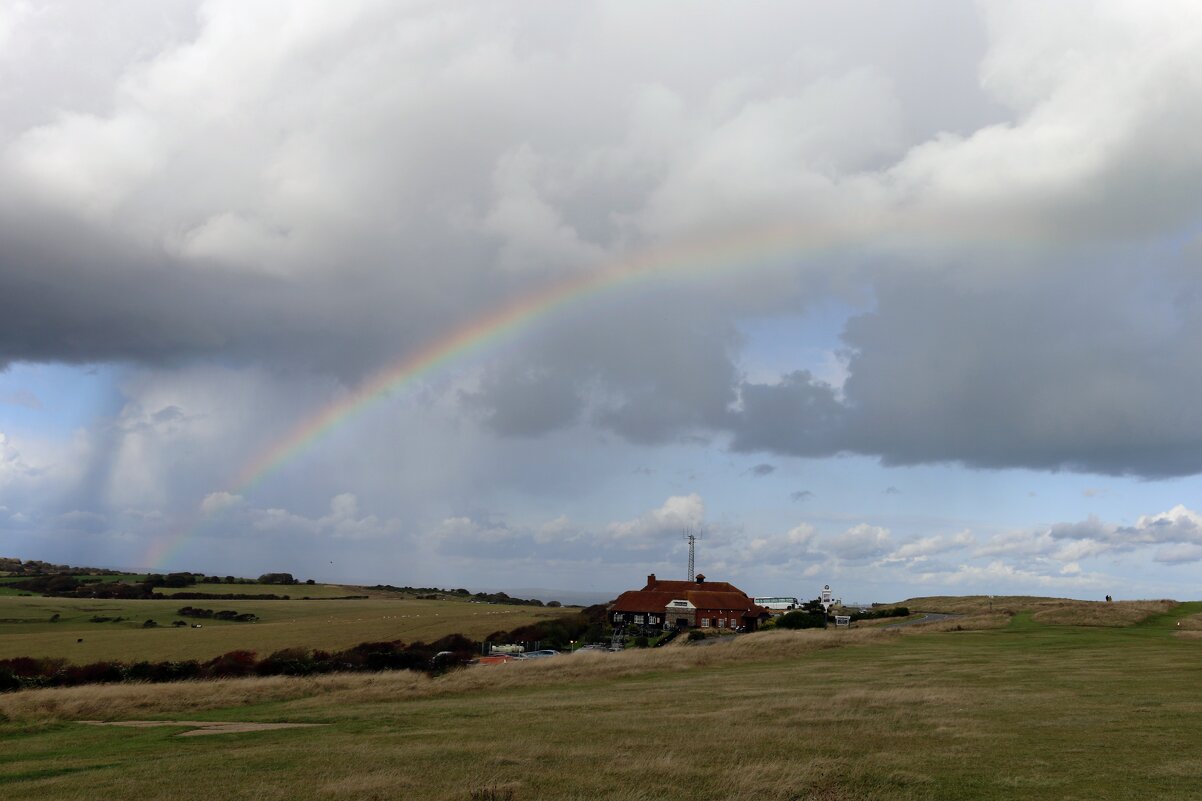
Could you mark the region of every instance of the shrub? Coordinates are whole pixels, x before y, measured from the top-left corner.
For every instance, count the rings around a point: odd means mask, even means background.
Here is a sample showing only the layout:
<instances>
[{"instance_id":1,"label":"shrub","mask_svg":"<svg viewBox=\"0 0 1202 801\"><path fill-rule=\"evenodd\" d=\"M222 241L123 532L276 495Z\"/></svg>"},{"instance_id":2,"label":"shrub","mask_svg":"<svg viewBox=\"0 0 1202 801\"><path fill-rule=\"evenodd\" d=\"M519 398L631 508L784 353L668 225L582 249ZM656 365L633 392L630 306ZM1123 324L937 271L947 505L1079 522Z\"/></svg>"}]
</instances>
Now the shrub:
<instances>
[{"instance_id":1,"label":"shrub","mask_svg":"<svg viewBox=\"0 0 1202 801\"><path fill-rule=\"evenodd\" d=\"M275 652L260 662L256 667L256 672L260 675L308 675L316 672L317 668L314 662L313 656L308 650L301 648L290 648Z\"/></svg>"},{"instance_id":2,"label":"shrub","mask_svg":"<svg viewBox=\"0 0 1202 801\"><path fill-rule=\"evenodd\" d=\"M65 668L60 674L61 678L56 683L71 685L120 682L126 679L122 664L113 662L97 662L86 665Z\"/></svg>"},{"instance_id":3,"label":"shrub","mask_svg":"<svg viewBox=\"0 0 1202 801\"><path fill-rule=\"evenodd\" d=\"M242 650L237 650L222 655L212 660L204 665L205 673L210 677L245 676L253 673L256 665L256 660L254 652Z\"/></svg>"},{"instance_id":4,"label":"shrub","mask_svg":"<svg viewBox=\"0 0 1202 801\"><path fill-rule=\"evenodd\" d=\"M705 639L706 637L705 633L699 630L695 629L689 631L688 636L688 641L697 641Z\"/></svg>"},{"instance_id":5,"label":"shrub","mask_svg":"<svg viewBox=\"0 0 1202 801\"><path fill-rule=\"evenodd\" d=\"M22 688L22 683L18 677L9 669L0 667L0 692L16 690Z\"/></svg>"},{"instance_id":6,"label":"shrub","mask_svg":"<svg viewBox=\"0 0 1202 801\"><path fill-rule=\"evenodd\" d=\"M649 646L649 641L647 635L638 635L634 640L634 645L639 648L645 648Z\"/></svg>"},{"instance_id":7,"label":"shrub","mask_svg":"<svg viewBox=\"0 0 1202 801\"><path fill-rule=\"evenodd\" d=\"M795 610L776 618L776 628L789 629L825 628L827 624L825 615L821 613L816 614L800 610Z\"/></svg>"}]
</instances>

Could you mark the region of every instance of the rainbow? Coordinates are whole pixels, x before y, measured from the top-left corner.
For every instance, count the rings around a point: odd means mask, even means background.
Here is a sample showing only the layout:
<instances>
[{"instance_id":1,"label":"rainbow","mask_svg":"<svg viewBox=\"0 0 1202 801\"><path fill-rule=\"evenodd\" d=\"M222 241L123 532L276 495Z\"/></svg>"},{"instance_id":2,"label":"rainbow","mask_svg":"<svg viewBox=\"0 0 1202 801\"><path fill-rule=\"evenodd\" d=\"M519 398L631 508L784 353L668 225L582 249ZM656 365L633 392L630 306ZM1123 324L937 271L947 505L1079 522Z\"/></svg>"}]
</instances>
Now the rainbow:
<instances>
[{"instance_id":1,"label":"rainbow","mask_svg":"<svg viewBox=\"0 0 1202 801\"><path fill-rule=\"evenodd\" d=\"M352 391L295 425L287 434L247 462L227 491L230 496L241 496L282 465L380 398L403 388L447 364L476 352L566 305L607 290L612 290L660 276L686 272L693 274L745 268L771 263L782 258L812 256L856 239L848 229L790 225L745 230L702 241L649 250L578 275L503 304L415 350L370 377ZM203 512L197 521L154 542L146 555L144 564L158 568L212 515Z\"/></svg>"}]
</instances>

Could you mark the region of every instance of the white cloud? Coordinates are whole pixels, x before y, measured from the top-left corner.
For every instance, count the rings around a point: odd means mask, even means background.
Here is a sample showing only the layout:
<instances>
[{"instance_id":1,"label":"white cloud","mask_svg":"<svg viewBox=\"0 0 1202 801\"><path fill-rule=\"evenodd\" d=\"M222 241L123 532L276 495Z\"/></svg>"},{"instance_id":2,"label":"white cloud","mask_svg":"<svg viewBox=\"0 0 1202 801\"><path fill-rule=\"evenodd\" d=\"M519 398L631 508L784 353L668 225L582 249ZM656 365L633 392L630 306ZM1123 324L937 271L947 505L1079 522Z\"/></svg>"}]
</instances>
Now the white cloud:
<instances>
[{"instance_id":1,"label":"white cloud","mask_svg":"<svg viewBox=\"0 0 1202 801\"><path fill-rule=\"evenodd\" d=\"M200 505L200 509L201 513L207 516L212 515L224 510L244 505L246 500L243 496L223 491L212 493L205 496Z\"/></svg>"},{"instance_id":2,"label":"white cloud","mask_svg":"<svg viewBox=\"0 0 1202 801\"><path fill-rule=\"evenodd\" d=\"M889 529L861 523L826 541L825 546L837 558L847 561L859 561L872 559L881 556L887 552L892 543Z\"/></svg>"},{"instance_id":3,"label":"white cloud","mask_svg":"<svg viewBox=\"0 0 1202 801\"><path fill-rule=\"evenodd\" d=\"M799 548L804 551L809 549L813 544L817 535L817 531L815 527L808 523L801 523L788 531L785 538L788 544Z\"/></svg>"},{"instance_id":4,"label":"white cloud","mask_svg":"<svg viewBox=\"0 0 1202 801\"><path fill-rule=\"evenodd\" d=\"M950 535L940 535L924 537L904 543L891 553L889 558L902 560L915 559L920 559L954 550L963 549L975 543L975 539L970 531L966 530Z\"/></svg>"},{"instance_id":5,"label":"white cloud","mask_svg":"<svg viewBox=\"0 0 1202 801\"><path fill-rule=\"evenodd\" d=\"M1154 556L1155 562L1166 564L1184 564L1202 561L1202 545L1191 543L1180 543L1163 547L1157 550Z\"/></svg>"},{"instance_id":6,"label":"white cloud","mask_svg":"<svg viewBox=\"0 0 1202 801\"><path fill-rule=\"evenodd\" d=\"M607 528L608 535L618 540L661 537L666 534L674 534L678 536L688 530L701 529L705 516L705 506L701 497L695 493L682 496L671 496L658 508L650 511L633 520L611 523Z\"/></svg>"},{"instance_id":7,"label":"white cloud","mask_svg":"<svg viewBox=\"0 0 1202 801\"><path fill-rule=\"evenodd\" d=\"M994 560L985 565L960 565L948 572L922 575L921 580L935 580L946 585L957 587L971 586L974 592L990 592L1000 594L1015 588L1034 588L1049 589L1063 592L1075 589L1104 587L1114 579L1101 574L1071 571L1063 575L1059 570L1050 574L1011 565L999 560Z\"/></svg>"},{"instance_id":8,"label":"white cloud","mask_svg":"<svg viewBox=\"0 0 1202 801\"><path fill-rule=\"evenodd\" d=\"M331 498L329 514L314 519L276 508L250 510L249 515L256 530L307 534L312 536L340 540L373 540L396 532L397 521L382 521L374 515L360 516L356 495L349 493L342 493Z\"/></svg>"}]
</instances>

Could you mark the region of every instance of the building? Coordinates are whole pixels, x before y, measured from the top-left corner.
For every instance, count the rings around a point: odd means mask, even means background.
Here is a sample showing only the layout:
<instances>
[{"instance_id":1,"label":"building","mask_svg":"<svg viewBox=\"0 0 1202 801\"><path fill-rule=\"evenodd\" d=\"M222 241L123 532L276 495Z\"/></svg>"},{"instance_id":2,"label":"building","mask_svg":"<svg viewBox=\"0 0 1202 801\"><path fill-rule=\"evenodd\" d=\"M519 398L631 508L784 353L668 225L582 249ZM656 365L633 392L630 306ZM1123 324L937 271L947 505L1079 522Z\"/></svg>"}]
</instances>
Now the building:
<instances>
[{"instance_id":1,"label":"building","mask_svg":"<svg viewBox=\"0 0 1202 801\"><path fill-rule=\"evenodd\" d=\"M710 628L752 631L770 614L746 594L727 582L707 582L703 574L698 574L695 581L660 580L651 573L643 590L633 590L622 593L609 608L610 619L615 626L630 626L646 628Z\"/></svg>"},{"instance_id":2,"label":"building","mask_svg":"<svg viewBox=\"0 0 1202 801\"><path fill-rule=\"evenodd\" d=\"M754 603L774 613L781 613L802 608L802 603L795 597L788 597L775 596L771 597L757 597L753 598Z\"/></svg>"}]
</instances>

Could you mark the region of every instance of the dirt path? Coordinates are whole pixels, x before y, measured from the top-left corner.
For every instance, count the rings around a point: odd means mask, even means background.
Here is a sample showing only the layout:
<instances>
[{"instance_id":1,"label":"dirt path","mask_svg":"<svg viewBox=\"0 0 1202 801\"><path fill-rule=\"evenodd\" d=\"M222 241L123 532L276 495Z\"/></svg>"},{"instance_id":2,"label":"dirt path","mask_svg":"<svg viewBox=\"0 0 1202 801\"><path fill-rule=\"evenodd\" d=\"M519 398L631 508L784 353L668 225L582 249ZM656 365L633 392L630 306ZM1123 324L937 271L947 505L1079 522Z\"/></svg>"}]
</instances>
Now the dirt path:
<instances>
[{"instance_id":1,"label":"dirt path","mask_svg":"<svg viewBox=\"0 0 1202 801\"><path fill-rule=\"evenodd\" d=\"M178 734L182 737L232 733L256 732L292 728L306 728L328 724L294 723L227 722L223 721L128 720L130 721L80 721L80 723L97 726L115 726L139 728L170 726L177 727L190 727L191 730Z\"/></svg>"}]
</instances>

